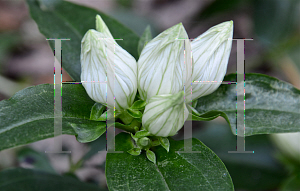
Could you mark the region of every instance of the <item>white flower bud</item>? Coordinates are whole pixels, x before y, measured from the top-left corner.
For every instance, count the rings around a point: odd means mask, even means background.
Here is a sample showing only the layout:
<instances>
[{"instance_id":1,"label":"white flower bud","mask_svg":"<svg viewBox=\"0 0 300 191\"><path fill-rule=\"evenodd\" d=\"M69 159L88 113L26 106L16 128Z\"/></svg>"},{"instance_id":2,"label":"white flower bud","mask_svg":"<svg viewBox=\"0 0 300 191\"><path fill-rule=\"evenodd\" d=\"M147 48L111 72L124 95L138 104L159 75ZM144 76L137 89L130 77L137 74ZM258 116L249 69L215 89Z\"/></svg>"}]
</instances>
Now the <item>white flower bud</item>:
<instances>
[{"instance_id":1,"label":"white flower bud","mask_svg":"<svg viewBox=\"0 0 300 191\"><path fill-rule=\"evenodd\" d=\"M194 64L192 77L193 81L218 82L211 84L203 84L199 83L197 84L193 83L192 88L192 98L193 100L198 98L209 94L215 91L220 85L226 73L227 67L228 62L232 44L233 28L233 21L228 21L217 25L211 28L191 42Z\"/></svg>"},{"instance_id":2,"label":"white flower bud","mask_svg":"<svg viewBox=\"0 0 300 191\"><path fill-rule=\"evenodd\" d=\"M106 99L107 95L115 95L115 106L117 110L127 109L132 105L137 91L137 67L136 60L113 40L108 28L102 20L100 16L97 16L96 21L96 27L100 32L92 29L88 31L83 38L81 44L81 81L88 95L95 101L104 104L107 102L109 108L114 108L114 99ZM102 83L107 81L108 86L104 83ZM114 71L115 77L113 74Z\"/></svg>"},{"instance_id":3,"label":"white flower bud","mask_svg":"<svg viewBox=\"0 0 300 191\"><path fill-rule=\"evenodd\" d=\"M189 114L188 110L184 102L184 92L182 91L174 95L172 94L166 94L154 96L150 99L148 104L146 105L142 120L143 127L152 134L156 136L166 137L175 135L182 127Z\"/></svg>"},{"instance_id":4,"label":"white flower bud","mask_svg":"<svg viewBox=\"0 0 300 191\"><path fill-rule=\"evenodd\" d=\"M180 23L166 30L160 34L146 45L142 51L140 57L138 61L138 88L140 95L143 100L148 101L152 96L166 94L175 94L183 90L184 84L183 76L184 68L184 39L188 39L188 36L182 24ZM188 47L190 44L188 41Z\"/></svg>"}]
</instances>

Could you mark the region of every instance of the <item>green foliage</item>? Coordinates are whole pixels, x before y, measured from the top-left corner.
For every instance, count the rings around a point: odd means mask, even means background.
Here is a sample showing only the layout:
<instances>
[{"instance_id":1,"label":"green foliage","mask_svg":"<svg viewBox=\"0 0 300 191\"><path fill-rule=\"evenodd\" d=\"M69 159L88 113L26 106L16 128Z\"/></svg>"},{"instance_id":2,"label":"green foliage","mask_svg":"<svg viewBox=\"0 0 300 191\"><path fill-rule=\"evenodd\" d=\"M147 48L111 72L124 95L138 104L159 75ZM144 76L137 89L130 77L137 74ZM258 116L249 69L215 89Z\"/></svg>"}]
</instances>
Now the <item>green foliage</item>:
<instances>
[{"instance_id":1,"label":"green foliage","mask_svg":"<svg viewBox=\"0 0 300 191\"><path fill-rule=\"evenodd\" d=\"M1 150L26 144L52 137L54 134L54 84L44 84L31 87L21 90L9 99L0 102L0 119L1 123L0 130L0 141L1 139L0 150ZM88 97L82 85L64 84L62 87L62 134L76 135L72 127L75 125L85 128L95 128L95 126L101 126L104 122L90 121L90 112L95 102Z\"/></svg>"},{"instance_id":2,"label":"green foliage","mask_svg":"<svg viewBox=\"0 0 300 191\"><path fill-rule=\"evenodd\" d=\"M184 140L176 141L170 138L155 137L145 130L140 130L142 114L147 103L141 100L136 100L133 105L122 113L114 113L113 109L105 111L106 107L90 99L82 85L64 84L62 88L62 134L76 135L78 141L84 143L89 142L91 149L70 171L74 171L82 165L84 161L105 148L106 141L105 136L101 136L106 130L106 120L111 118L115 115L121 119L114 123L115 127L134 134L121 133L116 136L116 150L124 153L108 153L106 160L106 174L108 187L112 190L228 190L234 190L233 181L238 189L274 189L282 182L287 174L271 155L274 150L266 135L262 135L246 138L246 150L254 150L255 154L240 155L228 154L227 151L232 151L236 142L235 137L230 132L223 129L211 128L194 136L204 142L206 146L196 138L192 139L192 150L201 152L193 153L184 153ZM77 5L65 1L27 0L31 15L38 25L40 32L47 38L67 38L71 40L62 42L62 53L63 67L75 81L80 81L81 68L80 63L80 54L81 40L87 30L95 28L95 16L99 13L114 37L120 45L137 59L145 46L152 38L150 26L146 28L141 38L129 29L110 17L95 10ZM262 74L246 74L245 91L245 136L264 134L300 131L300 91L287 83ZM54 136L54 85L45 84L23 89L9 99L0 102L0 150L18 146L49 138ZM18 159L20 163L30 157L34 160L33 167L45 172L26 169L8 169L0 172L0 190L101 190L98 186L81 182L73 177L60 176L56 174L45 156L29 148L18 151ZM273 2L257 0L253 2L254 10L255 32L265 45L269 47L282 37L287 38L294 29L294 8L296 1L290 1L283 3L278 0ZM192 120L205 121L212 120L219 116L224 117L231 127L234 134L236 125L236 103L237 97L236 84L222 85L213 93L194 101L192 111ZM199 17L204 18L229 9L233 9L241 3L239 0L228 1L217 0L207 7ZM299 186L299 175L295 174L282 185L282 190L296 190ZM224 81L236 81L236 74L226 76ZM278 24L270 23L265 25L273 16ZM270 8L275 11L265 15L265 10ZM277 15L277 9L284 9L281 15ZM49 41L50 47L54 49L54 41ZM283 26L277 31L278 25ZM114 124L107 124L108 128Z\"/></svg>"},{"instance_id":3,"label":"green foliage","mask_svg":"<svg viewBox=\"0 0 300 191\"><path fill-rule=\"evenodd\" d=\"M163 145L161 146L165 148L168 153L169 151L170 146L169 139L164 137L163 137L159 137L160 144Z\"/></svg>"},{"instance_id":4,"label":"green foliage","mask_svg":"<svg viewBox=\"0 0 300 191\"><path fill-rule=\"evenodd\" d=\"M144 109L147 103L146 102L142 100L137 100L139 101L135 101L131 107L130 108L130 109L135 110L140 110Z\"/></svg>"},{"instance_id":5,"label":"green foliage","mask_svg":"<svg viewBox=\"0 0 300 191\"><path fill-rule=\"evenodd\" d=\"M276 149L272 143L268 135L262 135L250 136L245 138L245 151L254 151L254 153L245 154L229 153L227 152L236 150L237 141L236 136L233 136L227 124L214 122L201 122L201 129L197 127L197 123L193 124L193 137L201 140L204 144L215 152L225 165L234 183L235 189L252 190L271 190L278 187L285 179L288 175L283 166L279 162L274 155Z\"/></svg>"},{"instance_id":6,"label":"green foliage","mask_svg":"<svg viewBox=\"0 0 300 191\"><path fill-rule=\"evenodd\" d=\"M106 132L106 124L105 122L101 122L97 124L92 126L88 124L70 124L76 133L77 134L76 137L78 142L84 143L91 142L97 139L105 132Z\"/></svg>"},{"instance_id":7,"label":"green foliage","mask_svg":"<svg viewBox=\"0 0 300 191\"><path fill-rule=\"evenodd\" d=\"M62 55L63 67L72 78L76 81L80 81L81 66L80 63L80 55L81 41L85 33L90 29L95 28L95 18L98 13L107 25L111 33L115 39L123 39L116 42L137 59L138 55L136 50L139 38L136 34L126 27L124 26L114 19L104 14L92 9L77 5L64 1L56 1L56 3L49 3L48 1L28 0L27 2L29 6L31 16L38 25L40 32L47 38L58 38L56 39L67 38L71 41L62 41ZM54 43L50 42L51 49L54 49Z\"/></svg>"},{"instance_id":8,"label":"green foliage","mask_svg":"<svg viewBox=\"0 0 300 191\"><path fill-rule=\"evenodd\" d=\"M300 172L299 174L291 177L287 180L284 183L281 189L281 191L298 191L300 187Z\"/></svg>"},{"instance_id":9,"label":"green foliage","mask_svg":"<svg viewBox=\"0 0 300 191\"><path fill-rule=\"evenodd\" d=\"M259 39L265 46L269 48L273 48L284 41L288 39L294 32L297 26L297 19L299 10L296 8L300 5L298 0L290 0L286 1L276 0L255 0L253 4L254 16L253 21L254 19L254 29L256 34Z\"/></svg>"},{"instance_id":10,"label":"green foliage","mask_svg":"<svg viewBox=\"0 0 300 191\"><path fill-rule=\"evenodd\" d=\"M45 154L43 153L38 152L28 147L24 147L17 152L18 160L19 163L23 163L24 162L28 164L33 166L34 169L37 169L45 172L52 173L56 174L55 170L54 170L49 161L49 160Z\"/></svg>"},{"instance_id":11,"label":"green foliage","mask_svg":"<svg viewBox=\"0 0 300 191\"><path fill-rule=\"evenodd\" d=\"M148 25L145 30L140 39L138 45L138 55L140 55L143 49L149 41L151 41L153 37L152 38L151 29L149 25Z\"/></svg>"},{"instance_id":12,"label":"green foliage","mask_svg":"<svg viewBox=\"0 0 300 191\"><path fill-rule=\"evenodd\" d=\"M177 151L183 151L184 146L183 141L175 141L170 138L170 150L168 154L163 147L155 147L154 152L156 156L156 164L149 161L146 157L144 152L138 156L133 156L126 152L134 146L130 134L123 133L116 135L116 151L125 151L122 153L107 153L106 170L106 174L108 186L110 190L135 190L138 188L141 190L170 190L174 191L181 190L234 190L232 182L229 174L221 160L207 147L197 139L193 139L193 151L201 151L201 153L181 153Z\"/></svg>"},{"instance_id":13,"label":"green foliage","mask_svg":"<svg viewBox=\"0 0 300 191\"><path fill-rule=\"evenodd\" d=\"M246 79L245 84L245 135L248 136L258 134L283 133L286 132L296 132L300 131L300 121L299 117L300 113L299 109L300 105L300 90L296 89L290 84L262 74L246 74L245 79ZM200 113L200 120L210 120L220 116L224 117L229 122L233 132L233 134L236 134L235 130L236 124L236 101L237 99L236 84L223 84L215 92L207 96L199 98L195 109ZM236 81L236 74L232 74L225 77L223 81Z\"/></svg>"},{"instance_id":14,"label":"green foliage","mask_svg":"<svg viewBox=\"0 0 300 191\"><path fill-rule=\"evenodd\" d=\"M17 168L15 169L10 169L4 170L0 172L0 191L17 191L22 190L39 191L43 190L44 191L56 191L60 190L69 191L83 191L81 190L90 191L99 191L103 190L98 187L98 186L82 182L75 178L57 175L39 171L28 169Z\"/></svg>"},{"instance_id":15,"label":"green foliage","mask_svg":"<svg viewBox=\"0 0 300 191\"><path fill-rule=\"evenodd\" d=\"M98 120L101 116L105 110L106 108L106 106L105 106L100 103L95 103L91 110L90 119L93 120Z\"/></svg>"}]
</instances>

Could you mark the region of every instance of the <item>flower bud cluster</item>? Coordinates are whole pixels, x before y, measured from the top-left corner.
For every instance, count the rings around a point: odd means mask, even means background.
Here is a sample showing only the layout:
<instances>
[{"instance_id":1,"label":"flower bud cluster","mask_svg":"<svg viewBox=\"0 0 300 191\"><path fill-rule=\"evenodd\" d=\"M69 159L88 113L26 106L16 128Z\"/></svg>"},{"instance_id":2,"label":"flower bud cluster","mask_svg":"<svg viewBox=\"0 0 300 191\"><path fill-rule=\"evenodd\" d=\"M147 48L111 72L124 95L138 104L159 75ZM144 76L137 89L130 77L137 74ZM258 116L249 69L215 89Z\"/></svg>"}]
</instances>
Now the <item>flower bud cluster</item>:
<instances>
[{"instance_id":1,"label":"flower bud cluster","mask_svg":"<svg viewBox=\"0 0 300 191\"><path fill-rule=\"evenodd\" d=\"M173 136L181 129L189 114L187 105L193 100L211 93L217 89L221 83L226 72L229 57L232 43L233 27L232 21L222 23L211 28L191 42L186 31L181 22L180 23L164 31L157 36L145 45L138 60L137 61L113 39L113 36L104 22L99 15L96 18L96 30L91 29L85 35L82 40L81 53L81 79L88 95L95 101L106 105L110 108L114 107L118 110L123 111L128 111L135 118L141 117L142 129L146 130L155 136L164 137ZM143 109L144 113L142 115L132 107L138 90L140 99L144 101L146 105ZM191 82L194 81L217 82L211 84L193 83L191 87L185 87L186 82ZM115 100L108 102L106 97L110 93L115 96ZM185 51L191 51L192 56L189 60L185 58L186 54ZM187 65L191 63L191 72L187 72ZM114 71L114 75L106 75ZM192 96L189 90L192 88ZM113 59L107 55L112 55Z\"/></svg>"}]
</instances>

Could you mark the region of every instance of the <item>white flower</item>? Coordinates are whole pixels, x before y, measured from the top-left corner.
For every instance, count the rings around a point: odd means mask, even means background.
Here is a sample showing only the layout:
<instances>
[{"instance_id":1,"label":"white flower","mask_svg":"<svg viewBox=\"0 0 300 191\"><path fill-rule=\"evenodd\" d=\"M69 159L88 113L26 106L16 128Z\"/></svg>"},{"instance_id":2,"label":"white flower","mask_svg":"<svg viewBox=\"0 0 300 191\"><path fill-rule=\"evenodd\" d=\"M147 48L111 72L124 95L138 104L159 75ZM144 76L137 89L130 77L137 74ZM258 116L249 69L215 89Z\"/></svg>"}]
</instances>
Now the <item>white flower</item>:
<instances>
[{"instance_id":1,"label":"white flower","mask_svg":"<svg viewBox=\"0 0 300 191\"><path fill-rule=\"evenodd\" d=\"M200 83L192 85L192 98L193 100L206 95L210 94L216 90L220 85L226 73L227 67L228 62L232 44L233 28L233 21L228 21L217 25L211 28L201 35L194 40L191 44L194 63L193 68L193 72L192 77L193 81L201 81L210 82L214 81L218 83L206 84Z\"/></svg>"},{"instance_id":2,"label":"white flower","mask_svg":"<svg viewBox=\"0 0 300 191\"><path fill-rule=\"evenodd\" d=\"M164 137L172 136L176 134L182 127L184 123L187 118L189 113L184 102L184 92L182 91L176 94L166 94L154 96L150 99L145 109L142 120L143 127L149 132L154 135Z\"/></svg>"},{"instance_id":3,"label":"white flower","mask_svg":"<svg viewBox=\"0 0 300 191\"><path fill-rule=\"evenodd\" d=\"M190 44L188 40L188 36L184 28L181 23L170 28L160 34L146 45L141 54L138 64L138 89L142 99L148 103L145 108L145 112L142 119L144 128L154 135L166 137L167 136L173 136L177 131L181 129L188 116L188 112L187 105L189 105L191 99L195 99L210 94L218 88L225 75L230 52L231 48L233 31L233 23L230 21L219 24L213 27L200 36ZM218 83L210 84L192 84L192 97L190 91L191 87L189 82L193 81L218 81ZM188 71L188 66L192 61L187 55L192 49L193 65ZM184 100L182 91L185 89L186 92ZM186 57L185 59L184 50L186 51ZM189 86L184 87L185 84Z\"/></svg>"},{"instance_id":4,"label":"white flower","mask_svg":"<svg viewBox=\"0 0 300 191\"><path fill-rule=\"evenodd\" d=\"M184 86L183 72L184 70L184 39L188 39L188 36L182 24L180 23L166 30L160 34L146 45L142 51L140 57L138 61L138 89L141 97L144 101L148 101L152 97L156 95L171 94L175 94L183 90ZM190 43L187 44L190 46Z\"/></svg>"},{"instance_id":5,"label":"white flower","mask_svg":"<svg viewBox=\"0 0 300 191\"><path fill-rule=\"evenodd\" d=\"M146 45L142 51L137 64L131 55L118 45L100 16L96 16L96 30L89 30L82 39L81 56L81 79L88 94L94 101L106 104L111 108L114 107L114 100L106 98L114 91L116 106L116 110L124 110L130 108L135 98L137 89L138 89L141 99L147 102L142 119L143 130L145 129L153 135L165 137L175 135L182 127L189 114L190 101L209 94L217 89L225 75L232 43L233 25L232 21L222 23L211 28L191 43L188 39L188 36L182 24L178 24L164 31ZM218 81L218 83L210 84L193 84L191 87L191 81ZM191 54L193 54L193 60L191 60ZM192 86L192 97L190 90ZM108 88L105 83L107 80ZM115 82L113 79L115 73Z\"/></svg>"},{"instance_id":6,"label":"white flower","mask_svg":"<svg viewBox=\"0 0 300 191\"><path fill-rule=\"evenodd\" d=\"M115 106L117 110L127 109L132 105L137 91L137 67L136 60L125 50L116 43L107 27L99 15L96 18L96 27L98 31L92 29L88 31L83 38L81 44L81 81L89 96L95 101L104 104L108 101L108 107L113 108L114 106L113 99L106 99L106 95L115 95ZM113 82L113 75L106 75L109 74L113 74L115 71L115 79ZM109 87L104 83L102 83L107 81Z\"/></svg>"}]
</instances>

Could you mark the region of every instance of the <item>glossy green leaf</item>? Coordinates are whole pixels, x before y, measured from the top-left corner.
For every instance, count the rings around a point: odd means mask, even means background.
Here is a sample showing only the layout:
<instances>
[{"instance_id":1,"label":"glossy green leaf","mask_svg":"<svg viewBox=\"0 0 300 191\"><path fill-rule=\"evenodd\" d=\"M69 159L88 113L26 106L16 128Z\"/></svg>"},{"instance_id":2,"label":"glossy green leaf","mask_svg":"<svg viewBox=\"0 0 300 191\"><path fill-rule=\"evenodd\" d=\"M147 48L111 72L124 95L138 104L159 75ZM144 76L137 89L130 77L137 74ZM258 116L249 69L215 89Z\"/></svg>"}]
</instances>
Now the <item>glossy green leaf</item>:
<instances>
[{"instance_id":1,"label":"glossy green leaf","mask_svg":"<svg viewBox=\"0 0 300 191\"><path fill-rule=\"evenodd\" d=\"M245 79L246 79L245 86L245 134L246 136L258 134L283 133L284 132L296 132L300 131L300 90L296 89L290 84L272 77L261 74L246 74ZM236 126L236 101L237 99L236 84L223 84L213 93L204 97L199 98L195 109L200 113L200 117L204 119L212 119L218 116L222 116L228 121L231 126L233 133L236 134L235 130ZM236 74L232 74L225 77L223 81L236 81Z\"/></svg>"},{"instance_id":2,"label":"glossy green leaf","mask_svg":"<svg viewBox=\"0 0 300 191\"><path fill-rule=\"evenodd\" d=\"M131 109L136 110L140 110L144 109L147 103L146 102L142 100L138 100L137 102L136 100L130 108Z\"/></svg>"},{"instance_id":3,"label":"glossy green leaf","mask_svg":"<svg viewBox=\"0 0 300 191\"><path fill-rule=\"evenodd\" d=\"M95 120L99 119L105 110L106 108L106 106L105 106L100 103L95 103L92 108L91 111L90 118L91 120Z\"/></svg>"},{"instance_id":4,"label":"glossy green leaf","mask_svg":"<svg viewBox=\"0 0 300 191\"><path fill-rule=\"evenodd\" d=\"M116 110L114 112L114 109L109 109L103 113L102 114L99 118L93 120L100 121L105 121L118 117L121 113L120 111Z\"/></svg>"},{"instance_id":5,"label":"glossy green leaf","mask_svg":"<svg viewBox=\"0 0 300 191\"><path fill-rule=\"evenodd\" d=\"M126 125L118 122L115 123L115 127L123 130L129 132L134 133L140 129L137 127L137 126L139 122L138 122L135 120L133 120L131 124Z\"/></svg>"},{"instance_id":6,"label":"glossy green leaf","mask_svg":"<svg viewBox=\"0 0 300 191\"><path fill-rule=\"evenodd\" d=\"M143 49L149 41L151 41L153 37L152 38L151 29L149 25L148 25L145 30L140 39L138 45L138 55L140 55Z\"/></svg>"},{"instance_id":7,"label":"glossy green leaf","mask_svg":"<svg viewBox=\"0 0 300 191\"><path fill-rule=\"evenodd\" d=\"M281 189L279 190L282 191L299 191L300 189L300 173L291 177L287 180L284 183Z\"/></svg>"},{"instance_id":8,"label":"glossy green leaf","mask_svg":"<svg viewBox=\"0 0 300 191\"><path fill-rule=\"evenodd\" d=\"M132 155L137 156L141 154L141 149L139 148L133 148L127 151L127 152Z\"/></svg>"},{"instance_id":9,"label":"glossy green leaf","mask_svg":"<svg viewBox=\"0 0 300 191\"><path fill-rule=\"evenodd\" d=\"M0 138L1 142L0 146L0 150L30 143L47 138L53 137L54 131L54 84L43 84L41 85L35 86L24 89L18 92L8 100L4 100L0 102L0 119L1 123L0 128ZM70 124L83 125L93 127L104 123L90 120L90 112L95 102L89 98L81 84L64 84L62 87L62 134L76 135Z\"/></svg>"},{"instance_id":10,"label":"glossy green leaf","mask_svg":"<svg viewBox=\"0 0 300 191\"><path fill-rule=\"evenodd\" d=\"M80 81L81 66L80 63L80 55L81 41L85 33L90 29L95 29L95 18L97 14L99 14L110 30L111 33L115 39L124 39L116 42L137 59L138 55L136 49L138 44L139 38L135 33L112 18L98 11L85 7L77 5L64 1L56 1L56 3L47 3L47 1L31 0L27 0L29 7L31 16L37 24L41 33L47 38L55 38L59 39L64 38L68 38L71 40L62 42L62 66L75 81ZM54 50L54 43L50 41L50 45Z\"/></svg>"},{"instance_id":11,"label":"glossy green leaf","mask_svg":"<svg viewBox=\"0 0 300 191\"><path fill-rule=\"evenodd\" d=\"M268 135L259 135L247 137L245 139L245 147L246 151L254 151L254 153L246 154L228 153L228 151L235 151L236 149L237 141L236 136L233 135L228 127L228 124L215 121L208 122L193 122L193 137L198 139L217 154L225 165L229 172L234 183L235 189L250 190L256 191L259 190L272 190L279 187L282 181L284 181L287 175L284 166L275 158L276 149L272 143ZM197 127L201 125L201 129Z\"/></svg>"},{"instance_id":12,"label":"glossy green leaf","mask_svg":"<svg viewBox=\"0 0 300 191\"><path fill-rule=\"evenodd\" d=\"M135 138L139 138L146 137L151 135L150 132L149 132L145 130L141 130L141 131L136 132L134 136Z\"/></svg>"},{"instance_id":13,"label":"glossy green leaf","mask_svg":"<svg viewBox=\"0 0 300 191\"><path fill-rule=\"evenodd\" d=\"M18 168L10 169L4 170L0 172L0 191L22 191L20 190L28 191L56 191L60 190L67 191L101 191L102 189L95 185L81 182L77 179L70 177L56 175L43 172L35 170Z\"/></svg>"},{"instance_id":14,"label":"glossy green leaf","mask_svg":"<svg viewBox=\"0 0 300 191\"><path fill-rule=\"evenodd\" d=\"M35 169L36 169L50 173L56 173L52 166L51 165L49 160L45 154L41 152L36 151L28 147L25 147L19 150L18 150L17 154L18 162L20 163L24 163L31 166Z\"/></svg>"},{"instance_id":15,"label":"glossy green leaf","mask_svg":"<svg viewBox=\"0 0 300 191\"><path fill-rule=\"evenodd\" d=\"M149 160L155 164L156 164L156 156L154 152L150 150L146 150L146 155Z\"/></svg>"},{"instance_id":16,"label":"glossy green leaf","mask_svg":"<svg viewBox=\"0 0 300 191\"><path fill-rule=\"evenodd\" d=\"M183 151L184 146L183 141L175 141L170 138L170 151L168 154L163 147L157 146L159 147L152 148L156 156L156 164L149 161L146 157L145 152L138 156L133 156L125 152L133 147L133 143L129 134L121 133L116 136L116 151L125 151L122 153L108 153L106 160L106 173L107 183L110 190L136 190L137 187L141 190L170 190L174 191L179 190L233 190L233 185L229 174L221 160L207 147L197 139L192 140L194 151L201 151L201 153L179 153L176 151Z\"/></svg>"},{"instance_id":17,"label":"glossy green leaf","mask_svg":"<svg viewBox=\"0 0 300 191\"><path fill-rule=\"evenodd\" d=\"M165 148L168 153L169 151L170 146L169 139L165 137L159 137L160 144Z\"/></svg>"},{"instance_id":18,"label":"glossy green leaf","mask_svg":"<svg viewBox=\"0 0 300 191\"><path fill-rule=\"evenodd\" d=\"M152 146L155 146L153 147L160 145L161 144L159 139L156 139L152 140Z\"/></svg>"},{"instance_id":19,"label":"glossy green leaf","mask_svg":"<svg viewBox=\"0 0 300 191\"><path fill-rule=\"evenodd\" d=\"M84 143L91 142L95 140L101 136L105 131L106 133L106 123L104 122L100 122L97 124L92 126L89 124L80 124L72 123L70 124L76 134L76 138L78 142Z\"/></svg>"},{"instance_id":20,"label":"glossy green leaf","mask_svg":"<svg viewBox=\"0 0 300 191\"><path fill-rule=\"evenodd\" d=\"M129 109L125 110L129 113L128 114L134 118L141 118L143 114L139 111L137 110Z\"/></svg>"}]
</instances>

